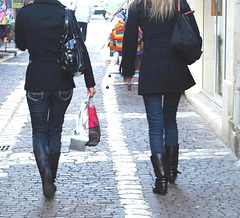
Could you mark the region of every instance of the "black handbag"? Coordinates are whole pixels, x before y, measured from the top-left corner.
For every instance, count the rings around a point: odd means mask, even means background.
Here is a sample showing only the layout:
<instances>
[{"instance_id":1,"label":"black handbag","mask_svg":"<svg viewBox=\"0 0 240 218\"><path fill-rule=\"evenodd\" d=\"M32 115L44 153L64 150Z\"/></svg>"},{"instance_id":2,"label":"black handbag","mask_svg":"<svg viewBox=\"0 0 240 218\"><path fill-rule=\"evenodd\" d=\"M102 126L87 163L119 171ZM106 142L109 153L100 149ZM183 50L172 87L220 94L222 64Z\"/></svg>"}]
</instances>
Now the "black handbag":
<instances>
[{"instance_id":1,"label":"black handbag","mask_svg":"<svg viewBox=\"0 0 240 218\"><path fill-rule=\"evenodd\" d=\"M82 49L80 40L81 40L78 35L77 28L79 28L76 19L74 19L74 15L72 10L71 12L70 9L65 8L65 32L63 38L63 39L60 44L60 56L59 60L62 70L72 75L77 76L82 75L85 68L83 57L83 49Z\"/></svg>"},{"instance_id":2,"label":"black handbag","mask_svg":"<svg viewBox=\"0 0 240 218\"><path fill-rule=\"evenodd\" d=\"M186 64L189 65L193 63L197 60L200 59L202 53L201 48L200 42L198 38L192 28L190 24L189 20L187 16L189 14L194 13L194 11L190 11L183 14L181 13L180 8L180 0L178 0L178 8L179 9L175 10L176 22L174 28L173 33L170 44L174 50L175 53L183 59Z\"/></svg>"}]
</instances>

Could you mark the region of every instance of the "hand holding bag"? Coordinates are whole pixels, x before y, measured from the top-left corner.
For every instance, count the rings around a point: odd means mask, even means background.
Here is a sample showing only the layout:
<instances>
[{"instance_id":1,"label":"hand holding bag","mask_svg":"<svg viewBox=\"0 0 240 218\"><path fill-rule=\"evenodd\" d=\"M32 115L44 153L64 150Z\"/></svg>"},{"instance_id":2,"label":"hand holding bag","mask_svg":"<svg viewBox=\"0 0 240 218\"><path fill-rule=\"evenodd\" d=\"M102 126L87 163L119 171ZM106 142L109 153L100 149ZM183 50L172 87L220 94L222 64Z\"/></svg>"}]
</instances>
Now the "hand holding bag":
<instances>
[{"instance_id":1,"label":"hand holding bag","mask_svg":"<svg viewBox=\"0 0 240 218\"><path fill-rule=\"evenodd\" d=\"M97 115L96 108L94 104L93 105L93 100L91 97L88 107L88 113L89 135L89 140L86 145L87 146L96 146L100 141L101 134L99 122Z\"/></svg>"},{"instance_id":2,"label":"hand holding bag","mask_svg":"<svg viewBox=\"0 0 240 218\"><path fill-rule=\"evenodd\" d=\"M187 16L189 14L194 13L194 11L190 11L183 14L181 13L180 8L180 0L178 0L178 8L175 12L176 19L177 19L175 24L171 41L171 45L177 55L178 55L189 65L193 63L200 58L202 53L199 39L196 35L193 29L190 24L189 20Z\"/></svg>"}]
</instances>

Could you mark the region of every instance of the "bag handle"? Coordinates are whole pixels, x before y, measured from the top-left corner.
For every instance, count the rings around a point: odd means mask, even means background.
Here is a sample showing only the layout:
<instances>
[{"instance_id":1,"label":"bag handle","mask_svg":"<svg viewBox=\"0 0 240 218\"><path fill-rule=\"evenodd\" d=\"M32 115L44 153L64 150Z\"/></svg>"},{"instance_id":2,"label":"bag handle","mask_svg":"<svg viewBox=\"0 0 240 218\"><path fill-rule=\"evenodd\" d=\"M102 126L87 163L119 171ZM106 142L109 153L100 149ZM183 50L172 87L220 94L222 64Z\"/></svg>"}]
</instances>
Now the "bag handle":
<instances>
[{"instance_id":1,"label":"bag handle","mask_svg":"<svg viewBox=\"0 0 240 218\"><path fill-rule=\"evenodd\" d=\"M180 0L178 0L178 11L180 11Z\"/></svg>"},{"instance_id":2,"label":"bag handle","mask_svg":"<svg viewBox=\"0 0 240 218\"><path fill-rule=\"evenodd\" d=\"M66 7L65 9L65 19L64 26L65 34L64 38L65 40L68 36L69 32L69 11Z\"/></svg>"},{"instance_id":3,"label":"bag handle","mask_svg":"<svg viewBox=\"0 0 240 218\"><path fill-rule=\"evenodd\" d=\"M76 25L78 25L75 21L70 13L70 9L66 8L65 9L65 25L64 29L65 27L66 36L70 33L72 34L74 38L78 38L79 37L77 31L78 26Z\"/></svg>"},{"instance_id":4,"label":"bag handle","mask_svg":"<svg viewBox=\"0 0 240 218\"><path fill-rule=\"evenodd\" d=\"M69 11L66 7L65 10L65 25L66 31L68 34L69 30Z\"/></svg>"},{"instance_id":5,"label":"bag handle","mask_svg":"<svg viewBox=\"0 0 240 218\"><path fill-rule=\"evenodd\" d=\"M187 12L186 12L182 15L185 16L191 14L192 14L196 11L192 10ZM178 0L178 7L177 11L179 11L180 13L181 9L181 0Z\"/></svg>"}]
</instances>

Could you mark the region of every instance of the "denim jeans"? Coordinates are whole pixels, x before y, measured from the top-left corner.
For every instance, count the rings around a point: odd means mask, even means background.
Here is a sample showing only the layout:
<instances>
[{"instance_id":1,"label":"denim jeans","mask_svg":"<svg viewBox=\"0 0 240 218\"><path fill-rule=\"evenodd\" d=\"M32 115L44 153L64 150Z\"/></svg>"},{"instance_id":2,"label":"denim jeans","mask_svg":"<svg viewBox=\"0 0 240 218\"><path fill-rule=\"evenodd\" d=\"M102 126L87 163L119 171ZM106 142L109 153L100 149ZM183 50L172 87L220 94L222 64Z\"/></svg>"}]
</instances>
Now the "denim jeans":
<instances>
[{"instance_id":1,"label":"denim jeans","mask_svg":"<svg viewBox=\"0 0 240 218\"><path fill-rule=\"evenodd\" d=\"M149 128L149 133L151 153L154 154L165 153L165 145L174 146L178 145L178 131L176 119L177 110L181 95L181 92L177 93L153 94L143 95L144 102L146 111Z\"/></svg>"},{"instance_id":2,"label":"denim jeans","mask_svg":"<svg viewBox=\"0 0 240 218\"><path fill-rule=\"evenodd\" d=\"M72 98L73 91L72 89L67 91L55 90L51 91L31 92L26 93L28 105L30 112L32 127L33 148L38 146L50 152L60 152L61 148L61 139L62 127L64 120L64 116L67 108Z\"/></svg>"}]
</instances>

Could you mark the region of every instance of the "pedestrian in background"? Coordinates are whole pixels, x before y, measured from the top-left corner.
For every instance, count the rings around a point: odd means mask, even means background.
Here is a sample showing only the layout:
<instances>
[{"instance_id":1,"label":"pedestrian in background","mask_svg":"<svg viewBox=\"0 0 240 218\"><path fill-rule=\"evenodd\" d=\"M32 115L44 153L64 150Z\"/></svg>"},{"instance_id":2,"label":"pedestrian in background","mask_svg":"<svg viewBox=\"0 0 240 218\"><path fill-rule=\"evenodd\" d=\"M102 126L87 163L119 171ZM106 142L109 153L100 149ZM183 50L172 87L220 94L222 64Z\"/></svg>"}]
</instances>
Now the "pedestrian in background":
<instances>
[{"instance_id":1,"label":"pedestrian in background","mask_svg":"<svg viewBox=\"0 0 240 218\"><path fill-rule=\"evenodd\" d=\"M163 195L167 194L168 182L174 183L177 176L178 157L179 153L178 132L176 117L177 110L180 98L183 91L188 89L193 86L195 82L185 62L178 56L174 52L170 46L171 37L176 20L173 12L177 7L177 0L134 0L130 6L127 22L125 27L125 31L123 43L123 74L125 79L130 77L134 74L135 68L135 60L138 37L138 27L140 26L143 32L144 49L143 50L139 75L139 84L138 93L143 96L149 127L149 133L151 153L151 160L156 177L155 186L152 191ZM202 43L197 24L193 15L191 13L188 17L198 39L201 45ZM181 11L184 12L191 10L186 0L181 0Z\"/></svg>"},{"instance_id":2,"label":"pedestrian in background","mask_svg":"<svg viewBox=\"0 0 240 218\"><path fill-rule=\"evenodd\" d=\"M33 150L42 181L44 196L50 199L56 190L55 181L61 149L61 139L62 127L64 120L64 115L71 100L74 86L73 76L61 70L58 60L60 43L64 31L65 13L65 8L58 0L35 0L34 3L27 5L20 9L16 18L15 29L15 38L16 44L19 49L24 51L28 48L29 56L29 64L27 68L25 85L26 95L31 117L33 145ZM80 30L77 31L84 50L84 61L86 68L84 75L88 93L92 98L95 93L95 83L91 65L87 50L83 42Z\"/></svg>"},{"instance_id":3,"label":"pedestrian in background","mask_svg":"<svg viewBox=\"0 0 240 218\"><path fill-rule=\"evenodd\" d=\"M82 33L84 43L86 41L87 31L87 27L91 17L94 13L94 6L92 0L77 0L71 4L70 8L75 11L75 14L77 21Z\"/></svg>"}]
</instances>

